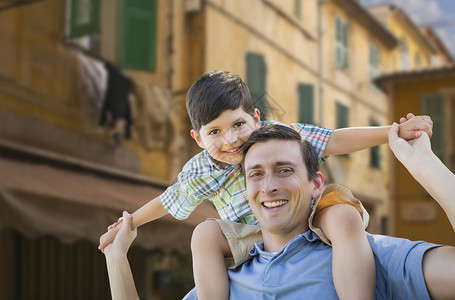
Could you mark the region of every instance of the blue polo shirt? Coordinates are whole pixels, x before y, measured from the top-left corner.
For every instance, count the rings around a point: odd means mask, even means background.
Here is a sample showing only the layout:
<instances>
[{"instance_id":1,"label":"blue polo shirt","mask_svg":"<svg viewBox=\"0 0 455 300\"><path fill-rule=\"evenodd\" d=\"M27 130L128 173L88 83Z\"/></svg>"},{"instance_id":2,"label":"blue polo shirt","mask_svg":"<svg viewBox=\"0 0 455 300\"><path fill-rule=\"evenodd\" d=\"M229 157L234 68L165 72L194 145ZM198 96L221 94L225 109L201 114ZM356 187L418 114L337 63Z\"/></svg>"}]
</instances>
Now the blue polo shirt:
<instances>
[{"instance_id":1,"label":"blue polo shirt","mask_svg":"<svg viewBox=\"0 0 455 300\"><path fill-rule=\"evenodd\" d=\"M321 241L312 231L308 231L303 234L298 235L277 253L271 253L264 251L262 242L255 245L250 252L254 258L235 269L228 271L230 280L230 299L318 299L338 299L333 283L332 272L332 249ZM375 299L430 299L424 280L422 268L422 263L424 252L439 245L419 241L415 242L404 239L368 234L368 240L374 253L376 266L376 286ZM195 288L183 299L197 299Z\"/></svg>"}]
</instances>

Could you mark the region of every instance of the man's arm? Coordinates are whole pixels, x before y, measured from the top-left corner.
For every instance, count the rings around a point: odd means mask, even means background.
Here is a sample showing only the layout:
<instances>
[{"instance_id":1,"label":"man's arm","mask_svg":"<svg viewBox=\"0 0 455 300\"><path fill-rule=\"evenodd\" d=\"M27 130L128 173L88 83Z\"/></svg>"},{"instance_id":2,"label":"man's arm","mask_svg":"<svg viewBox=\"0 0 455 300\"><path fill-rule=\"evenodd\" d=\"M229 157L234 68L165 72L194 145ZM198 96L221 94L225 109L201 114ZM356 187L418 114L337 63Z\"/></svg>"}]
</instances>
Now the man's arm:
<instances>
[{"instance_id":1,"label":"man's arm","mask_svg":"<svg viewBox=\"0 0 455 300\"><path fill-rule=\"evenodd\" d=\"M389 145L395 155L398 159L409 171L414 177L440 205L446 213L451 223L455 231L455 176L437 157L432 151L430 141L427 134L423 133L421 137L415 140L408 142L398 137L398 124L393 124L389 134ZM432 299L455 299L455 248L446 246L431 249L424 254L422 266L426 285L429 293Z\"/></svg>"},{"instance_id":2,"label":"man's arm","mask_svg":"<svg viewBox=\"0 0 455 300\"><path fill-rule=\"evenodd\" d=\"M455 231L455 176L439 159L432 151L430 141L428 135L423 132L420 138L410 141L406 141L398 136L398 125L394 124L389 132L389 145L396 157L408 170L411 174L441 206L447 215Z\"/></svg>"},{"instance_id":3,"label":"man's arm","mask_svg":"<svg viewBox=\"0 0 455 300\"><path fill-rule=\"evenodd\" d=\"M387 134L391 128L391 126L373 126L369 127L354 127L338 129L333 132L325 150L323 155L337 155L350 153L375 146L383 144L387 142ZM399 125L400 129L400 137L406 140L417 138L421 135L421 131L425 131L430 137L432 133L432 120L427 116L416 116Z\"/></svg>"},{"instance_id":4,"label":"man's arm","mask_svg":"<svg viewBox=\"0 0 455 300\"><path fill-rule=\"evenodd\" d=\"M135 238L137 234L136 227L133 231L131 228L131 215L125 212L123 214L123 226L115 237L114 242L110 244L106 247L104 252L106 259L112 298L113 300L134 299L140 300L139 299L129 263L127 257L127 252L132 242Z\"/></svg>"}]
</instances>

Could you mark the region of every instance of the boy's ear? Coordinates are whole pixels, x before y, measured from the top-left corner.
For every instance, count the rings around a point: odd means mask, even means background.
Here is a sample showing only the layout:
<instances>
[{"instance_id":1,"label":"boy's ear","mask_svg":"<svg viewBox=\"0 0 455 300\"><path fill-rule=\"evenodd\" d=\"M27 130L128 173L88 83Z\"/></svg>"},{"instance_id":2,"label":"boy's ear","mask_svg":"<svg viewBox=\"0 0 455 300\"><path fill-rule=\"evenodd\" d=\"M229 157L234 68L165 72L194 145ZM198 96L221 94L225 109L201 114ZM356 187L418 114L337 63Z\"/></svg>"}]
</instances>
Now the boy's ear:
<instances>
[{"instance_id":1,"label":"boy's ear","mask_svg":"<svg viewBox=\"0 0 455 300\"><path fill-rule=\"evenodd\" d=\"M261 128L260 127L261 123L260 116L260 111L256 108L255 107L254 115L253 117L255 129Z\"/></svg>"},{"instance_id":2,"label":"boy's ear","mask_svg":"<svg viewBox=\"0 0 455 300\"><path fill-rule=\"evenodd\" d=\"M207 148L205 146L205 145L202 140L199 134L193 129L191 129L190 133L191 137L195 140L199 147L201 147L203 149Z\"/></svg>"}]
</instances>

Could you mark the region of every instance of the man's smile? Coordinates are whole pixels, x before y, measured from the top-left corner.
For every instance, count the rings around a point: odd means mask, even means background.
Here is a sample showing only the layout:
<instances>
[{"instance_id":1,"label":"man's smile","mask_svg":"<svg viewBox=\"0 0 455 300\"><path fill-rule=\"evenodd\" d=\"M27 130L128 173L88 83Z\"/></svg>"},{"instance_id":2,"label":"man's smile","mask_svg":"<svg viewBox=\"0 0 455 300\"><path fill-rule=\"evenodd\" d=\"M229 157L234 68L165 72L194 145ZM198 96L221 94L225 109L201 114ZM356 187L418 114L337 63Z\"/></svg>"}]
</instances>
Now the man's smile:
<instances>
[{"instance_id":1,"label":"man's smile","mask_svg":"<svg viewBox=\"0 0 455 300\"><path fill-rule=\"evenodd\" d=\"M266 201L262 202L262 206L266 207L267 208L274 208L282 206L288 203L288 200L274 200L270 201Z\"/></svg>"}]
</instances>

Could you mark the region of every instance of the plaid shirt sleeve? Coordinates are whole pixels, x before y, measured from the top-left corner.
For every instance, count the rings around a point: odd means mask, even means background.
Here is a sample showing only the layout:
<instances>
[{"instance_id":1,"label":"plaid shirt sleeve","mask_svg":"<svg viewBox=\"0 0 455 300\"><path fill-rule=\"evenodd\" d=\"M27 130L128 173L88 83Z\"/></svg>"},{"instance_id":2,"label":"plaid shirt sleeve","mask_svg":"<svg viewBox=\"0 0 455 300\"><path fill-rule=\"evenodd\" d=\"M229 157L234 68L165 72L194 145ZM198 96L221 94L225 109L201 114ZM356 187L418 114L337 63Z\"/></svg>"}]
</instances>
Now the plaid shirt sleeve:
<instances>
[{"instance_id":1,"label":"plaid shirt sleeve","mask_svg":"<svg viewBox=\"0 0 455 300\"><path fill-rule=\"evenodd\" d=\"M295 130L300 134L302 138L308 141L312 144L315 149L317 153L319 158L320 163L324 162L328 156L323 156L323 153L328 143L333 130L315 125L299 123L295 123L287 125L274 121L263 121L261 124L262 126L274 124L277 124L291 127Z\"/></svg>"},{"instance_id":2,"label":"plaid shirt sleeve","mask_svg":"<svg viewBox=\"0 0 455 300\"><path fill-rule=\"evenodd\" d=\"M214 177L214 170L204 152L201 152L190 160L186 164L178 176L176 183L169 187L160 195L160 199L164 207L171 215L180 220L186 219L192 212L204 199L208 199L214 193L219 190L221 182Z\"/></svg>"},{"instance_id":3,"label":"plaid shirt sleeve","mask_svg":"<svg viewBox=\"0 0 455 300\"><path fill-rule=\"evenodd\" d=\"M298 132L302 137L304 139L308 141L312 144L316 151L321 162L326 160L327 156L323 156L323 153L328 143L333 130L318 126L314 125L299 123L289 124L289 126Z\"/></svg>"}]
</instances>

